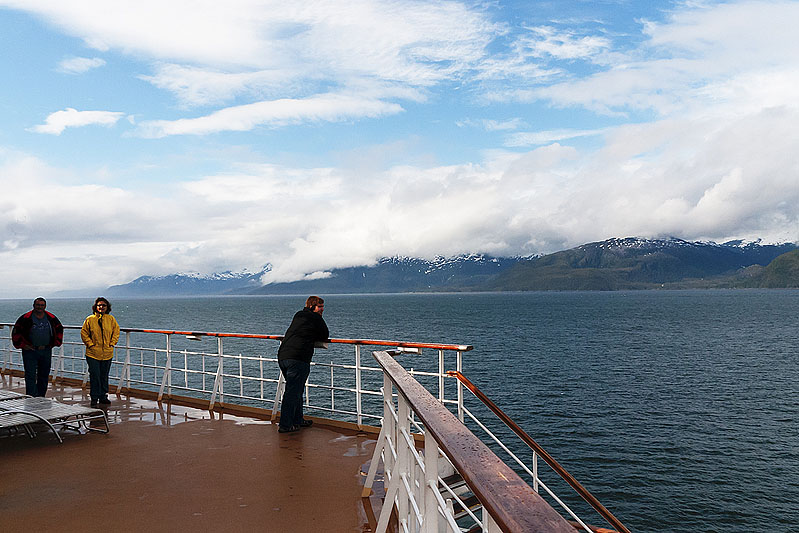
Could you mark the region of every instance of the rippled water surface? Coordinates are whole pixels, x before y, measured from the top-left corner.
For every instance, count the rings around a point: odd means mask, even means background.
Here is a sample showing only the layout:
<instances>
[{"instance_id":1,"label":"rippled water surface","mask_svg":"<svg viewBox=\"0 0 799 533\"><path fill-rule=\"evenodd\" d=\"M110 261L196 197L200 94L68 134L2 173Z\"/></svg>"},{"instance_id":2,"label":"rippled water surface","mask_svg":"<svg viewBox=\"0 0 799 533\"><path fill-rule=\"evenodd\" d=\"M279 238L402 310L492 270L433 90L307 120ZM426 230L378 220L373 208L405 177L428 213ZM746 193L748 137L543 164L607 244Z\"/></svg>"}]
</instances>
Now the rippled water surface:
<instances>
[{"instance_id":1,"label":"rippled water surface","mask_svg":"<svg viewBox=\"0 0 799 533\"><path fill-rule=\"evenodd\" d=\"M335 295L327 297L325 316L333 337L390 339L473 344L474 350L465 354L464 372L634 531L789 531L799 520L799 291L677 291L471 294ZM228 298L113 300L113 311L122 326L210 331L282 334L292 315L304 303L301 297L234 297ZM47 307L66 324L79 325L90 310L91 299L50 300ZM11 322L30 307L30 301L0 300L0 322Z\"/></svg>"}]
</instances>

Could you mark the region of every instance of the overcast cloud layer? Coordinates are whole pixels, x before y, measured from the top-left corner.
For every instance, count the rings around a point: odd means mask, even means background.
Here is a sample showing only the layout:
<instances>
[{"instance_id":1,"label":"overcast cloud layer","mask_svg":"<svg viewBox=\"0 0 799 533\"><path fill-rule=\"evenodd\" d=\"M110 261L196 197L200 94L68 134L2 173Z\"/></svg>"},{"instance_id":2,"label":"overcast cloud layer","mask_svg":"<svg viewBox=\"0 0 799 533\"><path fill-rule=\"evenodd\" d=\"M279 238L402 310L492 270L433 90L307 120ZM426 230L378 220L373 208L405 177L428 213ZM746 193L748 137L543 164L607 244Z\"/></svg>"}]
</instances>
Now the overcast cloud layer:
<instances>
[{"instance_id":1,"label":"overcast cloud layer","mask_svg":"<svg viewBox=\"0 0 799 533\"><path fill-rule=\"evenodd\" d=\"M481 5L457 2L368 1L340 2L138 2L129 8L102 1L0 1L4 78L0 124L0 297L47 295L59 290L124 283L144 274L274 268L265 281L286 281L396 255L427 257L475 252L506 256L546 253L613 236L675 236L691 240L763 239L767 241L799 241L799 53L799 2L658 2L635 14L626 2L598 7L575 1L545 17L547 3Z\"/></svg>"}]
</instances>

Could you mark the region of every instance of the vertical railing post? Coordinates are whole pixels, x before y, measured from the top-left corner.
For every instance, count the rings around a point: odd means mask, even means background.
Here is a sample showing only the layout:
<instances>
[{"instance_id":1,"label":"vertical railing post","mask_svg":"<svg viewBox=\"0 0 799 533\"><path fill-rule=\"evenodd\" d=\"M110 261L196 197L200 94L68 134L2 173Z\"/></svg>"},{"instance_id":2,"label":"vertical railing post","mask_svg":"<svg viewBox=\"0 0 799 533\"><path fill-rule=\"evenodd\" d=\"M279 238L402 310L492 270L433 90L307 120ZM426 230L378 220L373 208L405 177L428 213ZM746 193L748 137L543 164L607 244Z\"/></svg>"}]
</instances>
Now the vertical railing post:
<instances>
[{"instance_id":1,"label":"vertical railing post","mask_svg":"<svg viewBox=\"0 0 799 533\"><path fill-rule=\"evenodd\" d=\"M438 363L439 401L443 404L445 399L444 380L445 371L444 350L440 349L438 352Z\"/></svg>"},{"instance_id":2,"label":"vertical railing post","mask_svg":"<svg viewBox=\"0 0 799 533\"><path fill-rule=\"evenodd\" d=\"M395 421L395 410L393 390L393 384L388 376L384 373L384 383L383 387L384 393L384 403L383 424L386 429L386 438L392 441L391 444L395 446L395 442L397 437L397 424ZM384 470L386 477L386 481L388 481L388 476L392 475L394 470L395 460L393 455L389 449L384 455Z\"/></svg>"},{"instance_id":3,"label":"vertical railing post","mask_svg":"<svg viewBox=\"0 0 799 533\"><path fill-rule=\"evenodd\" d=\"M456 380L457 382L457 397L458 417L463 424L464 420L464 408L463 401L464 397L463 390L463 386L460 380ZM457 350L456 355L456 369L460 374L462 371L462 352Z\"/></svg>"},{"instance_id":4,"label":"vertical railing post","mask_svg":"<svg viewBox=\"0 0 799 533\"><path fill-rule=\"evenodd\" d=\"M171 334L167 333L166 336L166 358L163 376L162 377L162 381L157 399L160 402L162 398L165 387L169 384L168 392L168 396L171 397Z\"/></svg>"},{"instance_id":5,"label":"vertical railing post","mask_svg":"<svg viewBox=\"0 0 799 533\"><path fill-rule=\"evenodd\" d=\"M410 482L411 465L410 452L407 442L405 438L405 434L410 435L410 407L407 401L402 394L398 394L398 418L396 444L397 452L397 463L395 466L395 475L399 483L397 512L400 520L407 519L409 512L409 495L403 490L404 484L400 481L404 475Z\"/></svg>"},{"instance_id":6,"label":"vertical railing post","mask_svg":"<svg viewBox=\"0 0 799 533\"><path fill-rule=\"evenodd\" d=\"M362 493L362 497L369 497L381 458L383 458L384 468L384 489L387 489L389 470L388 456L390 455L387 444L393 417L389 402L392 401L391 382L384 373L383 400L383 415L380 432L375 446Z\"/></svg>"},{"instance_id":7,"label":"vertical railing post","mask_svg":"<svg viewBox=\"0 0 799 533\"><path fill-rule=\"evenodd\" d=\"M438 504L436 496L436 492L438 492L438 444L429 432L426 432L424 436L424 462L425 470L423 508L423 514L424 520L423 533L438 533Z\"/></svg>"},{"instance_id":8,"label":"vertical railing post","mask_svg":"<svg viewBox=\"0 0 799 533\"><path fill-rule=\"evenodd\" d=\"M130 348L131 344L130 340L131 336L131 332L127 331L125 334L125 358L122 369L119 376L119 380L117 386L117 394L120 394L123 388L125 381L126 375L127 377L128 387L130 387Z\"/></svg>"},{"instance_id":9,"label":"vertical railing post","mask_svg":"<svg viewBox=\"0 0 799 533\"><path fill-rule=\"evenodd\" d=\"M285 387L285 379L281 371L279 371L278 376L278 382L276 388L274 401L273 403L271 419L273 421L277 419L282 402L282 393Z\"/></svg>"},{"instance_id":10,"label":"vertical railing post","mask_svg":"<svg viewBox=\"0 0 799 533\"><path fill-rule=\"evenodd\" d=\"M356 391L356 402L357 424L360 428L362 425L362 381L361 358L361 354L360 345L356 344L355 347L355 369Z\"/></svg>"},{"instance_id":11,"label":"vertical railing post","mask_svg":"<svg viewBox=\"0 0 799 533\"><path fill-rule=\"evenodd\" d=\"M532 458L532 462L533 484L533 488L535 492L539 492L539 488L538 465L538 456L537 452L533 449Z\"/></svg>"},{"instance_id":12,"label":"vertical railing post","mask_svg":"<svg viewBox=\"0 0 799 533\"><path fill-rule=\"evenodd\" d=\"M218 337L218 345L219 367L219 376L218 374L219 384L218 390L219 396L219 402L224 404L224 354L223 341L222 337Z\"/></svg>"},{"instance_id":13,"label":"vertical railing post","mask_svg":"<svg viewBox=\"0 0 799 533\"><path fill-rule=\"evenodd\" d=\"M383 390L384 406L383 427L380 433L384 436L383 455L385 496L379 519L375 529L376 533L383 533L387 531L388 524L400 486L402 485L400 472L392 455L391 448L393 444L399 458L400 454L398 441L399 429L401 422L395 422L394 417L393 385L389 377L384 372L384 383ZM378 454L376 449L370 469L370 476L366 476L368 481L377 465L374 462ZM399 520L403 519L403 515L398 515Z\"/></svg>"},{"instance_id":14,"label":"vertical railing post","mask_svg":"<svg viewBox=\"0 0 799 533\"><path fill-rule=\"evenodd\" d=\"M220 404L223 400L221 395L223 378L223 351L222 338L217 336L218 350L218 365L214 383L211 397L209 403L209 410L213 410L217 394L220 394Z\"/></svg>"},{"instance_id":15,"label":"vertical railing post","mask_svg":"<svg viewBox=\"0 0 799 533\"><path fill-rule=\"evenodd\" d=\"M55 384L59 374L59 370L63 370L63 364L64 348L63 344L55 350L56 354L54 363L52 366L53 373L52 374L52 383Z\"/></svg>"},{"instance_id":16,"label":"vertical railing post","mask_svg":"<svg viewBox=\"0 0 799 533\"><path fill-rule=\"evenodd\" d=\"M243 370L243 357L241 352L239 352L238 361L239 372L238 377L239 382L240 396L243 397L244 395L244 389L243 385L244 381Z\"/></svg>"}]
</instances>

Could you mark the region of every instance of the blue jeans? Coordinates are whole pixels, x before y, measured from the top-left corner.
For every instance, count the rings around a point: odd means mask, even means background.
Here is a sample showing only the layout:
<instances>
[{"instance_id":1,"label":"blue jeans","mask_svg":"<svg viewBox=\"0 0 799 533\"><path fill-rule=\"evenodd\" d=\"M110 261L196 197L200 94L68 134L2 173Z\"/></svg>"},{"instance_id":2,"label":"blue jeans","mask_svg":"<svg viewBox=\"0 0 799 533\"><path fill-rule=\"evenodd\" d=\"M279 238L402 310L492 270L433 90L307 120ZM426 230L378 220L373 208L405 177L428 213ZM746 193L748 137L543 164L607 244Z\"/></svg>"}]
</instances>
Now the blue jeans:
<instances>
[{"instance_id":1,"label":"blue jeans","mask_svg":"<svg viewBox=\"0 0 799 533\"><path fill-rule=\"evenodd\" d=\"M39 396L44 397L48 387L48 382L51 365L52 348L47 348L36 350L22 350L22 354L26 387L26 394L30 396Z\"/></svg>"},{"instance_id":2,"label":"blue jeans","mask_svg":"<svg viewBox=\"0 0 799 533\"><path fill-rule=\"evenodd\" d=\"M109 387L109 374L112 363L112 359L106 360L98 360L87 356L86 358L90 377L90 395L92 400L98 400L103 398L107 398Z\"/></svg>"},{"instance_id":3,"label":"blue jeans","mask_svg":"<svg viewBox=\"0 0 799 533\"><path fill-rule=\"evenodd\" d=\"M303 420L303 395L306 382L310 372L310 363L298 360L289 359L279 361L279 366L285 380L285 387L281 407L281 411L279 423L280 428L287 429L294 425L299 425Z\"/></svg>"}]
</instances>

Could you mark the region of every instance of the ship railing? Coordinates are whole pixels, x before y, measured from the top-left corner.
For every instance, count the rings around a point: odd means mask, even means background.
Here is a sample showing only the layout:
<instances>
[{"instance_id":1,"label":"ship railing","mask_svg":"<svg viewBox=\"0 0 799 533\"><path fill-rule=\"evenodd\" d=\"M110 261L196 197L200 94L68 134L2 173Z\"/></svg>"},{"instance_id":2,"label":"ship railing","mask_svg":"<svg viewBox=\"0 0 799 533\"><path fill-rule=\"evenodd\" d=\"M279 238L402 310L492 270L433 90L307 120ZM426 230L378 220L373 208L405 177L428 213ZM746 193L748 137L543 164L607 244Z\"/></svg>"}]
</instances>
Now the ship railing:
<instances>
[{"instance_id":1,"label":"ship railing","mask_svg":"<svg viewBox=\"0 0 799 533\"><path fill-rule=\"evenodd\" d=\"M445 406L435 398L394 359L394 353L379 351L372 354L384 372L383 397L383 422L365 483L363 496L369 495L376 479L379 463L383 465L383 482L385 497L376 528L376 533L383 533L387 530L392 514L396 514L400 531L417 532L461 531L504 532L540 531L572 533L574 528L526 482L498 457ZM459 476L466 484L453 487L448 479ZM423 453L418 450L416 435L423 439Z\"/></svg>"},{"instance_id":2,"label":"ship railing","mask_svg":"<svg viewBox=\"0 0 799 533\"><path fill-rule=\"evenodd\" d=\"M365 339L330 339L326 350L317 350L306 389L304 406L307 410L362 427L381 426L381 455L390 467L404 456L406 465L420 458L410 444L417 435L424 435L431 418L422 418L422 425L411 415L409 425L403 425L397 409L387 410L388 397L397 402L402 395L386 385L387 373L383 364L369 363L363 348L379 347L390 348L395 356L402 355L408 370L402 369L441 408L455 413L458 423L474 422L518 464L519 471L530 475L535 493L541 486L582 527L589 529L538 477L537 456L547 457L539 451L534 452L531 468L526 465L464 405L464 389L476 391L453 377L462 376L464 354L473 348L469 345L426 343ZM279 411L283 381L277 362L277 351L282 335L249 334L122 328L112 367L111 380L112 392L143 390L152 392L159 401L181 395L207 403L208 410L233 404L270 409L273 420ZM448 457L447 445L438 447L441 458L434 470L440 491L429 497L437 502L439 515L451 526L450 516L489 528L492 518L480 519L467 500L472 490L449 481L456 472L457 461ZM65 326L64 344L53 351L52 377L54 382L63 378L87 385L88 373L79 326ZM11 346L11 323L0 323L0 372L23 371L20 351ZM387 422L395 428L404 428L392 438L385 434ZM418 477L412 482L405 476L402 487L420 485ZM404 401L408 414L417 412ZM397 452L402 446L409 446L405 452ZM210 340L214 346L202 348ZM469 431L469 439L478 439ZM427 357L432 350L436 356Z\"/></svg>"},{"instance_id":3,"label":"ship railing","mask_svg":"<svg viewBox=\"0 0 799 533\"><path fill-rule=\"evenodd\" d=\"M120 340L117 344L110 377L111 392L138 389L155 392L159 401L178 394L208 402L209 410L220 404L231 403L270 409L274 420L279 410L284 382L277 363L277 350L283 335L230 333L121 328ZM410 372L437 394L439 401L451 405L462 414L463 386L452 387L444 368L462 369L463 354L473 348L468 345L444 344L365 339L331 339L324 345L329 349L316 351L305 393L305 408L358 426L379 425L381 416L381 398L382 370L363 360L362 347L389 347L410 355L417 367ZM53 350L52 381L64 378L79 380L84 387L89 378L79 326L65 326L64 344ZM13 324L0 322L0 340L5 340L0 366L3 372L23 369L21 352L13 347L10 334ZM435 359L423 355L423 351L436 351ZM209 339L214 346L203 348Z\"/></svg>"},{"instance_id":4,"label":"ship railing","mask_svg":"<svg viewBox=\"0 0 799 533\"><path fill-rule=\"evenodd\" d=\"M515 453L483 422L466 407L464 407L464 414L486 434L491 442L495 443L499 447L532 479L533 489L537 492L542 489L572 518L575 526L589 532L595 531L588 525L539 477L538 468L538 461L539 457L589 505L619 533L630 533L629 529L616 517L587 489L562 466L538 443L471 381L459 371L447 371L447 375L455 378L462 384L509 429L532 451L532 461L530 467Z\"/></svg>"}]
</instances>

